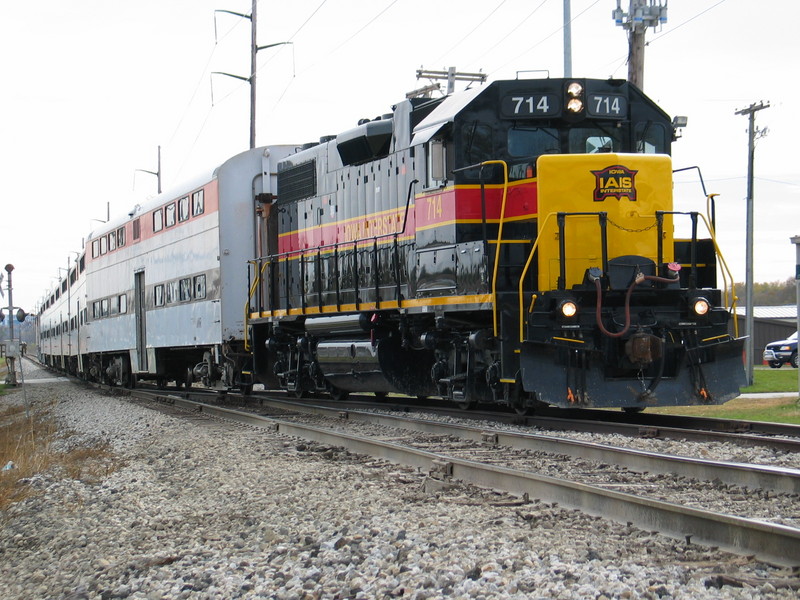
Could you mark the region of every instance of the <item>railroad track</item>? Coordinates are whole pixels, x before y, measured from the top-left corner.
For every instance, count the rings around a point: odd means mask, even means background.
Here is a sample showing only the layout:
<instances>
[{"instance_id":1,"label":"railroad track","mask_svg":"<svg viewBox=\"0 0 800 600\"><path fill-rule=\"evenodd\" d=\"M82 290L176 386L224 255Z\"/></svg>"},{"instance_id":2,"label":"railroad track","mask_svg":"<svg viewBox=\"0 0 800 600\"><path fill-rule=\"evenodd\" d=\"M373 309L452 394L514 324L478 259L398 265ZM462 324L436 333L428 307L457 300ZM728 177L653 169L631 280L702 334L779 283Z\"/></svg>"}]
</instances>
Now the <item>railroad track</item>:
<instances>
[{"instance_id":1,"label":"railroad track","mask_svg":"<svg viewBox=\"0 0 800 600\"><path fill-rule=\"evenodd\" d=\"M442 423L300 404L283 400L264 400L258 414L251 409L234 409L190 400L176 395L135 391L134 396L158 400L189 412L265 428L276 432L423 469L434 487L455 480L560 505L683 540L713 546L786 566L800 566L800 515L796 496L800 474L795 470L742 465L719 464L576 442L456 425L444 427ZM704 508L691 497L700 490L718 492L727 511ZM614 463L614 468L599 474L594 463ZM784 512L783 523L766 520L777 512ZM736 505L741 506L740 515L726 514ZM762 512L758 519L749 515L755 507ZM671 474L682 471L680 481Z\"/></svg>"},{"instance_id":2,"label":"railroad track","mask_svg":"<svg viewBox=\"0 0 800 600\"><path fill-rule=\"evenodd\" d=\"M623 435L628 437L703 442L720 442L731 443L746 447L762 447L785 452L800 452L800 425L642 413L630 414L607 410L574 410L545 409L534 415L525 416L501 410L460 410L449 405L427 401L423 402L404 398L391 398L387 401L378 402L370 396L352 398L345 401L335 401L325 398L316 398L297 401L340 410L352 410L377 408L409 412L417 412L461 419L498 422L535 427L547 430ZM230 394L231 399L242 398L237 394Z\"/></svg>"}]
</instances>

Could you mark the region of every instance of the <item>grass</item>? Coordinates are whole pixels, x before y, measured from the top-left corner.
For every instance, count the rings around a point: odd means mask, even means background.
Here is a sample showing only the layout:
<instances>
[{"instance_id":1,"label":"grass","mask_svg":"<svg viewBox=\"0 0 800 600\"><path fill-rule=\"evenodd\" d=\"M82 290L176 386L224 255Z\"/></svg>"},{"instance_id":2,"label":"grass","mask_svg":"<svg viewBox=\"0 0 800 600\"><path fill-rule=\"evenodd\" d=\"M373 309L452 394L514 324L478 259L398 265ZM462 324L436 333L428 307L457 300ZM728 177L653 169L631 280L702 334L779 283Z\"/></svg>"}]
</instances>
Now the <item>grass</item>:
<instances>
[{"instance_id":1,"label":"grass","mask_svg":"<svg viewBox=\"0 0 800 600\"><path fill-rule=\"evenodd\" d=\"M742 393L756 393L773 392L778 393L783 392L792 393L797 392L798 386L798 370L787 366L778 369L767 368L756 368L754 371L754 385L742 389Z\"/></svg>"},{"instance_id":2,"label":"grass","mask_svg":"<svg viewBox=\"0 0 800 600\"><path fill-rule=\"evenodd\" d=\"M119 466L108 444L86 447L77 447L67 451L54 450L54 443L65 435L58 430L56 421L48 407L33 409L27 416L24 406L8 405L0 406L0 468L12 462L14 469L0 471L0 511L29 496L34 491L25 481L39 473L52 472L74 479L90 482L96 482L107 476Z\"/></svg>"},{"instance_id":3,"label":"grass","mask_svg":"<svg viewBox=\"0 0 800 600\"><path fill-rule=\"evenodd\" d=\"M672 414L707 417L800 424L800 402L798 398L798 370L785 366L780 369L772 369L768 367L757 367L754 371L754 385L741 389L742 393L785 393L786 397L768 398L738 398L721 405L673 407L647 409L647 412L662 414Z\"/></svg>"}]
</instances>

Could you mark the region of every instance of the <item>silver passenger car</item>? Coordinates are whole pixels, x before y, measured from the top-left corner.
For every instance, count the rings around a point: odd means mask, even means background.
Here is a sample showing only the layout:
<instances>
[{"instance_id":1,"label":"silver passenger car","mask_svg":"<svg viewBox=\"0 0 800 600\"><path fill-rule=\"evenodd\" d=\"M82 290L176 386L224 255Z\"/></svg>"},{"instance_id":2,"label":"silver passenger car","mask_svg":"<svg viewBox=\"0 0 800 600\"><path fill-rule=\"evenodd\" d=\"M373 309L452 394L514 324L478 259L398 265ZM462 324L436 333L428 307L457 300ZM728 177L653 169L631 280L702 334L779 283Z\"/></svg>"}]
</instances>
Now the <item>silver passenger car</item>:
<instances>
[{"instance_id":1,"label":"silver passenger car","mask_svg":"<svg viewBox=\"0 0 800 600\"><path fill-rule=\"evenodd\" d=\"M163 193L93 231L88 237L74 286L67 277L59 283L58 300L51 291L40 311L40 351L45 362L86 378L131 387L138 380L153 380L162 386L171 381L187 386L199 381L210 387L251 389L249 353L245 350L244 320L248 283L247 261L257 255L255 225L256 210L275 195L277 163L296 149L295 145L256 148L234 156L208 174L178 188Z\"/></svg>"}]
</instances>

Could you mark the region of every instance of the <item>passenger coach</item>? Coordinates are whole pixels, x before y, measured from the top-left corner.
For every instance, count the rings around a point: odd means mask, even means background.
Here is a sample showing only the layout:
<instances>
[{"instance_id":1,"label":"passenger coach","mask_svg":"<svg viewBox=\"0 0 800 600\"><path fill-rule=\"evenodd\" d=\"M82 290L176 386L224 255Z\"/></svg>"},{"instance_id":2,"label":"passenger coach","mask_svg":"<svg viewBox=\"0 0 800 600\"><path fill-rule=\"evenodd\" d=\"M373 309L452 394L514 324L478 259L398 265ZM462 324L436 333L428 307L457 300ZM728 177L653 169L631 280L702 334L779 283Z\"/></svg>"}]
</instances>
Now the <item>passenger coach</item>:
<instances>
[{"instance_id":1,"label":"passenger coach","mask_svg":"<svg viewBox=\"0 0 800 600\"><path fill-rule=\"evenodd\" d=\"M231 158L209 174L175 190L167 191L91 232L79 261L43 301L40 317L41 355L46 363L91 380L132 387L137 379L153 380L163 386L170 380L185 386L195 381L214 387L249 389L252 384L248 371L249 355L244 348L244 310L247 294L247 260L256 254L255 218L256 198L274 195L276 164L295 148L280 146L250 150Z\"/></svg>"}]
</instances>

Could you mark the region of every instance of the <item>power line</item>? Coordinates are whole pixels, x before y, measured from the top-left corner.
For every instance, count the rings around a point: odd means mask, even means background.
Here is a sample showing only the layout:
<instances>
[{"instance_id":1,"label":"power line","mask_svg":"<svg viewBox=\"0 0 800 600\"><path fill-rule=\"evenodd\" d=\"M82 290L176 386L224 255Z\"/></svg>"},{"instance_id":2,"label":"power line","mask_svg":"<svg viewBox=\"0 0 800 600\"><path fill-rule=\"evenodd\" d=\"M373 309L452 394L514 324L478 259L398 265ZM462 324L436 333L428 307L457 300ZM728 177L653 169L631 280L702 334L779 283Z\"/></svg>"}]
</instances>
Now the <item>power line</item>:
<instances>
[{"instance_id":1,"label":"power line","mask_svg":"<svg viewBox=\"0 0 800 600\"><path fill-rule=\"evenodd\" d=\"M503 43L514 33L521 27L537 12L549 1L547 0L542 0L542 2L511 30L506 34L498 37L498 41L492 46L475 59L466 63L469 65L473 65L477 63L496 48Z\"/></svg>"},{"instance_id":2,"label":"power line","mask_svg":"<svg viewBox=\"0 0 800 600\"><path fill-rule=\"evenodd\" d=\"M521 57L528 53L555 35L563 31L564 26L562 25L545 37L496 69L495 71L502 69L512 63L516 61ZM600 0L596 0L594 2L571 19L569 23L573 23L588 11L600 2Z\"/></svg>"},{"instance_id":3,"label":"power line","mask_svg":"<svg viewBox=\"0 0 800 600\"><path fill-rule=\"evenodd\" d=\"M647 46L658 40L673 32L699 17L715 8L728 0L720 0L716 4L704 10L676 26L671 28L667 31L650 40L647 44Z\"/></svg>"},{"instance_id":4,"label":"power line","mask_svg":"<svg viewBox=\"0 0 800 600\"><path fill-rule=\"evenodd\" d=\"M484 25L487 20L498 11L507 0L501 0L499 4L492 9L486 16L480 18L474 28L466 34L458 41L441 55L431 62L436 65L451 52L473 34L477 30Z\"/></svg>"}]
</instances>

